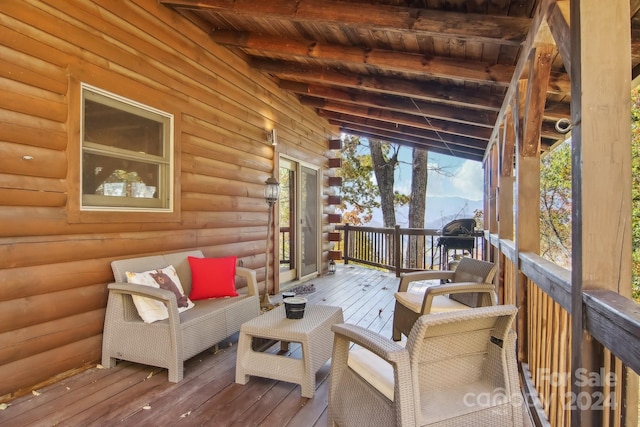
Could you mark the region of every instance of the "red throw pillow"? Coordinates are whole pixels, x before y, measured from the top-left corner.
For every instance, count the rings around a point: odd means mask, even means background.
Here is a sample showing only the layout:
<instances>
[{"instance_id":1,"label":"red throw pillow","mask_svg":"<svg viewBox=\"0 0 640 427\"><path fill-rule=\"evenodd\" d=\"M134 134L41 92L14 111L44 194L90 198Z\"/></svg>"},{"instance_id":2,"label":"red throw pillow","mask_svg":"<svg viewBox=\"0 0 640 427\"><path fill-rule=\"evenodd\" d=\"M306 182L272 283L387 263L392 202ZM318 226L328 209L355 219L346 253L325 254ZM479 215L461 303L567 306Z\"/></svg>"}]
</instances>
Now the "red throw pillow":
<instances>
[{"instance_id":1,"label":"red throw pillow","mask_svg":"<svg viewBox=\"0 0 640 427\"><path fill-rule=\"evenodd\" d=\"M201 258L189 256L188 259L190 265L192 276L191 292L189 296L190 300L196 300L225 297L238 296L235 286L236 264L236 256L220 258Z\"/></svg>"}]
</instances>

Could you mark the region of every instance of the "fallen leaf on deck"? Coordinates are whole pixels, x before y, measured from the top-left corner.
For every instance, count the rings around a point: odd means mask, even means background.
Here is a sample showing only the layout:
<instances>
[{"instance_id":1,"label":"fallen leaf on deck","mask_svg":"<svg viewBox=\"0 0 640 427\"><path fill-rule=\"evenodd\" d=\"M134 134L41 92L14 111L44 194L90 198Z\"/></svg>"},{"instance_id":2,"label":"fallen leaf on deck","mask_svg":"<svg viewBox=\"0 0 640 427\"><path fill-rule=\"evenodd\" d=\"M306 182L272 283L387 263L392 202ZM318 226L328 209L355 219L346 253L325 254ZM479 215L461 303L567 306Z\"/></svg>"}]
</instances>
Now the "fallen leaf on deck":
<instances>
[{"instance_id":1,"label":"fallen leaf on deck","mask_svg":"<svg viewBox=\"0 0 640 427\"><path fill-rule=\"evenodd\" d=\"M185 413L180 416L181 418L185 418L186 416L190 415L191 411L189 411Z\"/></svg>"},{"instance_id":2,"label":"fallen leaf on deck","mask_svg":"<svg viewBox=\"0 0 640 427\"><path fill-rule=\"evenodd\" d=\"M97 364L96 367L98 369L104 369L104 366L100 364Z\"/></svg>"},{"instance_id":3,"label":"fallen leaf on deck","mask_svg":"<svg viewBox=\"0 0 640 427\"><path fill-rule=\"evenodd\" d=\"M145 410L150 410L151 408L151 406L150 405L146 405L141 408Z\"/></svg>"},{"instance_id":4,"label":"fallen leaf on deck","mask_svg":"<svg viewBox=\"0 0 640 427\"><path fill-rule=\"evenodd\" d=\"M34 396L39 396L41 393L35 390L33 390L32 393Z\"/></svg>"},{"instance_id":5,"label":"fallen leaf on deck","mask_svg":"<svg viewBox=\"0 0 640 427\"><path fill-rule=\"evenodd\" d=\"M148 376L147 375L146 379L150 379L153 375L153 372L150 372Z\"/></svg>"},{"instance_id":6,"label":"fallen leaf on deck","mask_svg":"<svg viewBox=\"0 0 640 427\"><path fill-rule=\"evenodd\" d=\"M8 408L11 404L3 403L1 404L0 405L0 410L4 410Z\"/></svg>"}]
</instances>

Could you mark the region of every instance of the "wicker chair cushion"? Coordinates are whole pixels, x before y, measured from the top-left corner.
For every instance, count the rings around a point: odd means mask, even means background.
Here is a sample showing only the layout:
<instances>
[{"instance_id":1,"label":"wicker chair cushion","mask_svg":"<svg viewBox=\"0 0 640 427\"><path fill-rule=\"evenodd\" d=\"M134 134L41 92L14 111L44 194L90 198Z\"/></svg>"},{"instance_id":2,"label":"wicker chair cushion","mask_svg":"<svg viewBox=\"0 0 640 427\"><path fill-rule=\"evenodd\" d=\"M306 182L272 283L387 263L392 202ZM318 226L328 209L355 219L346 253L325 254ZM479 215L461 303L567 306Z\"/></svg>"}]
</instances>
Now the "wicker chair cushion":
<instances>
[{"instance_id":1,"label":"wicker chair cushion","mask_svg":"<svg viewBox=\"0 0 640 427\"><path fill-rule=\"evenodd\" d=\"M446 312L469 308L469 307L459 302L442 295L438 295L433 298L432 306L430 312L433 313ZM421 313L424 295L411 292L396 292L394 295L397 301L403 305L416 313Z\"/></svg>"},{"instance_id":2,"label":"wicker chair cushion","mask_svg":"<svg viewBox=\"0 0 640 427\"><path fill-rule=\"evenodd\" d=\"M173 265L165 268L136 273L127 271L126 275L128 283L167 289L175 293L178 304L178 311L182 312L193 307L194 305L185 294L179 278ZM169 317L167 306L161 301L136 295L133 295L132 298L138 313L145 323L152 323L159 320L163 320Z\"/></svg>"},{"instance_id":3,"label":"wicker chair cushion","mask_svg":"<svg viewBox=\"0 0 640 427\"><path fill-rule=\"evenodd\" d=\"M392 401L394 400L394 375L392 366L387 362L372 352L362 348L354 350L350 350L347 365L368 383Z\"/></svg>"}]
</instances>

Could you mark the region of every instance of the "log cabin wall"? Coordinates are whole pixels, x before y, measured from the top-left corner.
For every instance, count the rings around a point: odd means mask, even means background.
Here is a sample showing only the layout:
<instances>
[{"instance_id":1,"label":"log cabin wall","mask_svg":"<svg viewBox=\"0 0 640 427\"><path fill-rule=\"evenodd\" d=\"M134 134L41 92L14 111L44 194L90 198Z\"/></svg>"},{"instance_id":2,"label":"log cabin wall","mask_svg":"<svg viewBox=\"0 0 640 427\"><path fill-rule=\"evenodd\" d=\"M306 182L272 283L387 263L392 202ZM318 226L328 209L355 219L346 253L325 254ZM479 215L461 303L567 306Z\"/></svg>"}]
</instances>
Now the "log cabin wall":
<instances>
[{"instance_id":1,"label":"log cabin wall","mask_svg":"<svg viewBox=\"0 0 640 427\"><path fill-rule=\"evenodd\" d=\"M0 402L60 374L98 362L108 283L113 279L109 264L113 259L200 248L208 256L237 255L245 266L256 270L261 287L265 278L267 205L263 196L263 184L277 163L277 154L266 140L267 129L278 128L278 151L319 167L323 178L323 236L330 232L326 157L329 139L336 136L336 130L277 87L276 82L250 69L242 59L211 41L204 32L178 14L152 0L117 2L109 0L8 0L0 3L0 274ZM145 214L117 213L89 215L79 214L80 108L80 82L86 83L175 115L175 205L173 214ZM323 242L323 251L329 250L329 242Z\"/></svg>"}]
</instances>

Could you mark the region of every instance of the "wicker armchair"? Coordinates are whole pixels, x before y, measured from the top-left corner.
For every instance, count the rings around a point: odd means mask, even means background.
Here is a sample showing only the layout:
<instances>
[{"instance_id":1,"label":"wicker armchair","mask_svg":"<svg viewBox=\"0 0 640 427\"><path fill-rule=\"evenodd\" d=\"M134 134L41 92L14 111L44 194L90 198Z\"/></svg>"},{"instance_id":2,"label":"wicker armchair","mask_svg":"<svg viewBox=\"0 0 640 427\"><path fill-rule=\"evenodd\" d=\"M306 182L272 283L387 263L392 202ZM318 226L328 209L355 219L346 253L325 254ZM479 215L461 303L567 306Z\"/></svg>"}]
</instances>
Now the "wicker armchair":
<instances>
[{"instance_id":1,"label":"wicker armchair","mask_svg":"<svg viewBox=\"0 0 640 427\"><path fill-rule=\"evenodd\" d=\"M486 306L495 305L497 299L494 286L492 282L498 266L490 262L464 257L460 261L455 271L441 270L431 270L402 274L398 290L394 295L396 299L393 322L393 340L400 341L402 334L408 336L415 322L421 315L449 311ZM445 283L427 288L424 293L409 292L409 285L415 281L440 280Z\"/></svg>"},{"instance_id":2,"label":"wicker armchair","mask_svg":"<svg viewBox=\"0 0 640 427\"><path fill-rule=\"evenodd\" d=\"M518 308L502 305L421 316L412 330L405 347L369 330L353 325L341 324L331 327L335 333L329 392L328 426L474 426L510 427L523 425L522 399L520 394L515 347L515 332L510 328ZM352 342L362 347L349 351Z\"/></svg>"}]
</instances>

